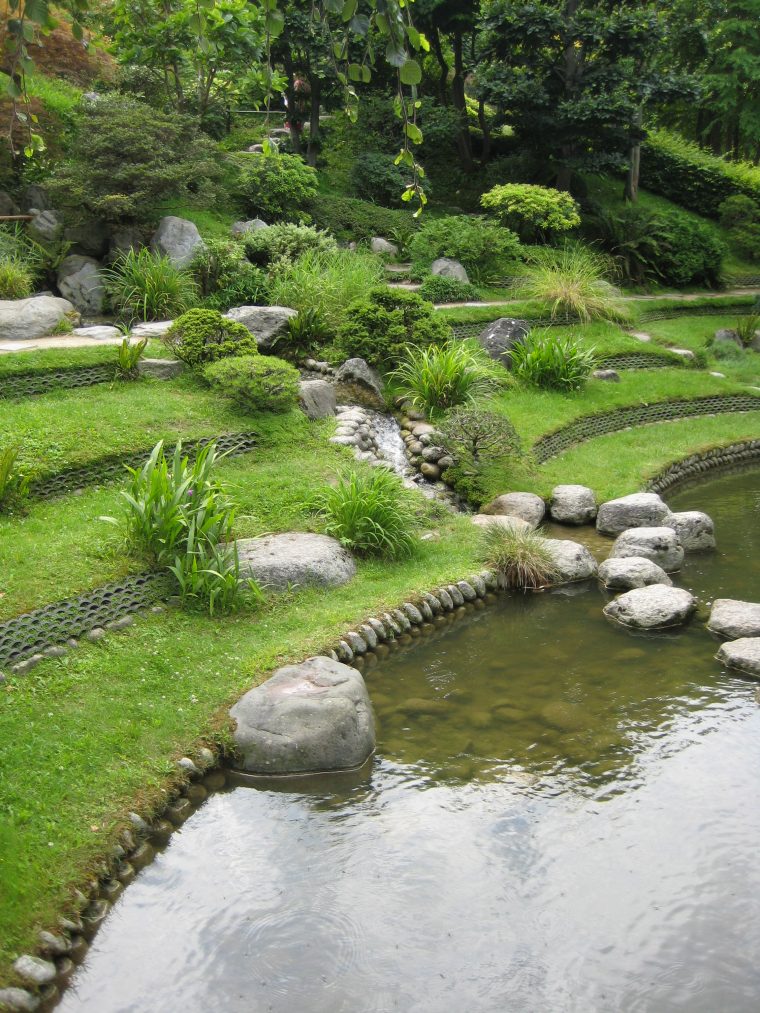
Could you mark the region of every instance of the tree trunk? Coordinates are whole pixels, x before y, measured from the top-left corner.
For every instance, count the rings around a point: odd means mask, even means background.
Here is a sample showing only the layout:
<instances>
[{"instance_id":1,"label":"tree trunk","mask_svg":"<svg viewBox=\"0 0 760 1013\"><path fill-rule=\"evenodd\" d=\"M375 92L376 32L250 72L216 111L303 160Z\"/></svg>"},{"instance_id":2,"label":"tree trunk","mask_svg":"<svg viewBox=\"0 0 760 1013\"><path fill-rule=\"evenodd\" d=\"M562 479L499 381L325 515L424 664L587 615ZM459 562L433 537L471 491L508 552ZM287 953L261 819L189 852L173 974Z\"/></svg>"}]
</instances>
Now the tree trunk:
<instances>
[{"instance_id":1,"label":"tree trunk","mask_svg":"<svg viewBox=\"0 0 760 1013\"><path fill-rule=\"evenodd\" d=\"M310 166L315 167L320 147L320 119L321 81L316 75L309 78L311 91L310 100L310 125L307 149L307 161Z\"/></svg>"},{"instance_id":2,"label":"tree trunk","mask_svg":"<svg viewBox=\"0 0 760 1013\"><path fill-rule=\"evenodd\" d=\"M478 121L483 135L481 157L481 165L485 165L490 160L491 146L491 136L490 129L485 112L485 104L484 99L480 98L478 105Z\"/></svg>"},{"instance_id":3,"label":"tree trunk","mask_svg":"<svg viewBox=\"0 0 760 1013\"><path fill-rule=\"evenodd\" d=\"M439 65L440 71L438 86L441 104L445 106L449 106L448 83L449 67L443 53L439 32L437 26L433 25L430 40L434 54Z\"/></svg>"},{"instance_id":4,"label":"tree trunk","mask_svg":"<svg viewBox=\"0 0 760 1013\"><path fill-rule=\"evenodd\" d=\"M287 120L289 127L292 149L295 154L301 154L301 138L297 119L298 115L295 88L295 76L293 64L288 50L286 49L283 61L286 77Z\"/></svg>"},{"instance_id":5,"label":"tree trunk","mask_svg":"<svg viewBox=\"0 0 760 1013\"><path fill-rule=\"evenodd\" d=\"M580 57L580 51L575 44L576 40L573 28L573 20L581 0L567 0L565 7L565 17L568 28L568 34L563 56L563 80L565 95L568 101L573 101L582 78L582 69ZM572 160L577 153L577 145L571 140L567 140L560 146L561 158L561 163L558 169L556 185L558 189L569 191L573 171Z\"/></svg>"},{"instance_id":6,"label":"tree trunk","mask_svg":"<svg viewBox=\"0 0 760 1013\"><path fill-rule=\"evenodd\" d=\"M454 61L454 76L451 87L453 104L458 113L458 119L457 144L461 165L465 172L473 172L475 168L472 153L471 136L470 138L465 92L465 80L463 64L463 37L461 31L456 31L453 37Z\"/></svg>"},{"instance_id":7,"label":"tree trunk","mask_svg":"<svg viewBox=\"0 0 760 1013\"><path fill-rule=\"evenodd\" d=\"M629 164L624 189L624 200L635 204L638 197L641 157L641 126L643 118L643 110L640 106L634 113L631 126L631 139L629 153Z\"/></svg>"}]
</instances>

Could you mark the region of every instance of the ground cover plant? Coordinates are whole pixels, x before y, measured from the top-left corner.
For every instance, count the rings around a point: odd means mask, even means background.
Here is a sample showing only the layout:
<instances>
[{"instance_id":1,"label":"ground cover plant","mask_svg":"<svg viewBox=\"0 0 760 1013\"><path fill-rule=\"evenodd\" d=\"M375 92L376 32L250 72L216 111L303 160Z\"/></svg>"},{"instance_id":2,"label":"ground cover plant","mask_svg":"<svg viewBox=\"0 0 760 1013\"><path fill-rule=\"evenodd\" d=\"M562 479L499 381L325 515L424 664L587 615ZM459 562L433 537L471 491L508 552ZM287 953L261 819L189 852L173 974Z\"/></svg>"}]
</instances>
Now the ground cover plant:
<instances>
[{"instance_id":1,"label":"ground cover plant","mask_svg":"<svg viewBox=\"0 0 760 1013\"><path fill-rule=\"evenodd\" d=\"M299 376L298 370L288 362L273 356L255 355L243 355L221 359L205 367L203 375L212 388L244 411L255 412L267 411L282 412L291 410L297 405Z\"/></svg>"}]
</instances>

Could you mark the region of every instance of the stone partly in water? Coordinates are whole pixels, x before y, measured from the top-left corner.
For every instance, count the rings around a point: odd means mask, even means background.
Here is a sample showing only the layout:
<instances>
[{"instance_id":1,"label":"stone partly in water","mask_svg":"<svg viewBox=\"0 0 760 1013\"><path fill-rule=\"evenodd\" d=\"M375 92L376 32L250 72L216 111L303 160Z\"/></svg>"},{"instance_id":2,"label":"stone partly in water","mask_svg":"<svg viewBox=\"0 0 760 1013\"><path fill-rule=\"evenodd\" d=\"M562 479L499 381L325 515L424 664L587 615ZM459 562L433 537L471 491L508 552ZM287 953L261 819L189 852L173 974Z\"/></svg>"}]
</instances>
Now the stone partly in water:
<instances>
[{"instance_id":1,"label":"stone partly in water","mask_svg":"<svg viewBox=\"0 0 760 1013\"><path fill-rule=\"evenodd\" d=\"M659 629L681 625L687 621L696 609L696 599L685 589L657 584L647 586L633 589L619 596L604 608L604 614L625 626L640 629Z\"/></svg>"},{"instance_id":2,"label":"stone partly in water","mask_svg":"<svg viewBox=\"0 0 760 1013\"><path fill-rule=\"evenodd\" d=\"M655 584L670 586L672 582L664 570L654 562L646 557L619 557L607 559L600 565L598 575L600 580L607 589L623 591Z\"/></svg>"},{"instance_id":3,"label":"stone partly in water","mask_svg":"<svg viewBox=\"0 0 760 1013\"><path fill-rule=\"evenodd\" d=\"M270 351L277 340L287 334L289 321L297 315L297 311L287 307L273 306L252 306L246 305L231 308L228 312L224 314L227 318L243 324L255 337L259 350L266 352Z\"/></svg>"},{"instance_id":4,"label":"stone partly in water","mask_svg":"<svg viewBox=\"0 0 760 1013\"><path fill-rule=\"evenodd\" d=\"M477 340L491 358L508 368L511 361L511 351L514 346L522 341L529 332L530 326L526 321L512 318L500 318L486 326L482 332L478 335Z\"/></svg>"},{"instance_id":5,"label":"stone partly in water","mask_svg":"<svg viewBox=\"0 0 760 1013\"><path fill-rule=\"evenodd\" d=\"M706 513L699 511L685 511L671 514L663 521L666 526L672 527L685 551L697 551L714 549L716 544L713 521Z\"/></svg>"},{"instance_id":6,"label":"stone partly in water","mask_svg":"<svg viewBox=\"0 0 760 1013\"><path fill-rule=\"evenodd\" d=\"M482 508L482 513L490 515L496 515L517 517L526 521L533 528L538 527L545 515L545 504L543 499L536 494L525 492L513 492L499 496Z\"/></svg>"},{"instance_id":7,"label":"stone partly in water","mask_svg":"<svg viewBox=\"0 0 760 1013\"><path fill-rule=\"evenodd\" d=\"M251 773L275 775L309 773L358 768L371 756L375 747L374 721L370 701L365 684L359 671L326 657L314 657L300 664L281 668L265 683L247 693L229 712L236 723L234 739L239 751L238 769Z\"/></svg>"},{"instance_id":8,"label":"stone partly in water","mask_svg":"<svg viewBox=\"0 0 760 1013\"><path fill-rule=\"evenodd\" d=\"M597 506L593 491L589 488L582 485L573 484L557 485L552 491L550 506L550 515L552 519L560 523L574 525L582 525L593 522L597 514Z\"/></svg>"},{"instance_id":9,"label":"stone partly in water","mask_svg":"<svg viewBox=\"0 0 760 1013\"><path fill-rule=\"evenodd\" d=\"M356 564L350 553L336 540L327 536L313 533L292 532L238 540L236 544L239 558L241 578L253 578L265 590L281 592L291 588L309 586L333 587L345 584L353 578L356 572Z\"/></svg>"},{"instance_id":10,"label":"stone partly in water","mask_svg":"<svg viewBox=\"0 0 760 1013\"><path fill-rule=\"evenodd\" d=\"M597 523L597 530L605 534L616 535L630 528L649 526L657 526L665 523L670 514L669 508L659 495L652 493L637 493L605 502L598 508Z\"/></svg>"},{"instance_id":11,"label":"stone partly in water","mask_svg":"<svg viewBox=\"0 0 760 1013\"><path fill-rule=\"evenodd\" d=\"M678 571L683 563L684 552L673 529L665 526L637 527L629 529L620 534L613 545L609 558L626 557L643 557L651 560L667 572Z\"/></svg>"},{"instance_id":12,"label":"stone partly in water","mask_svg":"<svg viewBox=\"0 0 760 1013\"><path fill-rule=\"evenodd\" d=\"M716 599L713 603L707 625L709 630L727 638L731 639L760 637L760 603L729 599Z\"/></svg>"},{"instance_id":13,"label":"stone partly in water","mask_svg":"<svg viewBox=\"0 0 760 1013\"><path fill-rule=\"evenodd\" d=\"M432 275L446 278L450 278L465 283L469 283L469 277L465 268L459 261L451 258L442 257L433 261L430 269Z\"/></svg>"},{"instance_id":14,"label":"stone partly in water","mask_svg":"<svg viewBox=\"0 0 760 1013\"><path fill-rule=\"evenodd\" d=\"M309 419L315 420L334 415L336 411L336 395L334 386L326 380L315 379L299 381L299 397L301 408Z\"/></svg>"},{"instance_id":15,"label":"stone partly in water","mask_svg":"<svg viewBox=\"0 0 760 1013\"><path fill-rule=\"evenodd\" d=\"M554 539L546 539L545 544L552 557L556 573L552 584L562 584L585 580L595 576L598 571L598 564L588 549L584 546L572 540Z\"/></svg>"},{"instance_id":16,"label":"stone partly in water","mask_svg":"<svg viewBox=\"0 0 760 1013\"><path fill-rule=\"evenodd\" d=\"M510 530L532 530L532 525L522 518L514 516L498 514L491 515L485 514L476 514L471 517L471 523L477 526L485 528L492 527L509 529Z\"/></svg>"},{"instance_id":17,"label":"stone partly in water","mask_svg":"<svg viewBox=\"0 0 760 1013\"><path fill-rule=\"evenodd\" d=\"M154 251L168 257L176 267L184 268L189 266L197 254L205 245L195 224L187 220L174 216L167 216L161 219L157 230L152 237L150 245Z\"/></svg>"},{"instance_id":18,"label":"stone partly in water","mask_svg":"<svg viewBox=\"0 0 760 1013\"><path fill-rule=\"evenodd\" d=\"M20 300L0 300L0 341L13 342L17 341L34 340L51 334L65 318L78 319L78 314L72 303L65 299L51 296L38 296Z\"/></svg>"},{"instance_id":19,"label":"stone partly in water","mask_svg":"<svg viewBox=\"0 0 760 1013\"><path fill-rule=\"evenodd\" d=\"M760 679L760 637L743 637L723 644L716 655L717 659L728 667L739 671L743 673Z\"/></svg>"},{"instance_id":20,"label":"stone partly in water","mask_svg":"<svg viewBox=\"0 0 760 1013\"><path fill-rule=\"evenodd\" d=\"M383 393L383 384L380 376L363 358L352 358L343 363L336 372L336 397L340 403L349 404L355 404L381 411L385 410L385 399Z\"/></svg>"}]
</instances>

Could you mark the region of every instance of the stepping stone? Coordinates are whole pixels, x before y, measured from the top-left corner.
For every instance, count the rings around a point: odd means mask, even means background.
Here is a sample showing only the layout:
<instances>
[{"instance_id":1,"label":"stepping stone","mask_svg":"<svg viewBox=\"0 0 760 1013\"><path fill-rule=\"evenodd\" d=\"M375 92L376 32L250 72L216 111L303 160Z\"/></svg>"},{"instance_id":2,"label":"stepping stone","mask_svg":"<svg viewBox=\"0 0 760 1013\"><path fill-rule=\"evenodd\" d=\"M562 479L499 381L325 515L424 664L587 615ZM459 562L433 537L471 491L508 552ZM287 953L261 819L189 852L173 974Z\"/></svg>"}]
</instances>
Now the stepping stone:
<instances>
[{"instance_id":1,"label":"stepping stone","mask_svg":"<svg viewBox=\"0 0 760 1013\"><path fill-rule=\"evenodd\" d=\"M604 608L604 615L618 622L622 625L638 629L661 629L683 624L690 618L696 608L696 599L687 590L656 584L633 589L619 596Z\"/></svg>"},{"instance_id":2,"label":"stepping stone","mask_svg":"<svg viewBox=\"0 0 760 1013\"><path fill-rule=\"evenodd\" d=\"M499 496L482 508L482 513L488 515L495 515L520 518L525 521L533 528L538 527L544 517L546 508L543 499L535 494L527 492L513 492Z\"/></svg>"},{"instance_id":3,"label":"stepping stone","mask_svg":"<svg viewBox=\"0 0 760 1013\"><path fill-rule=\"evenodd\" d=\"M550 506L550 515L552 519L560 523L575 525L582 525L593 522L597 514L597 507L594 493L590 488L580 485L570 484L556 486L552 491Z\"/></svg>"},{"instance_id":4,"label":"stepping stone","mask_svg":"<svg viewBox=\"0 0 760 1013\"><path fill-rule=\"evenodd\" d=\"M546 546L552 556L557 573L551 584L557 585L585 580L595 576L598 571L598 564L588 548L572 540L554 539L546 539Z\"/></svg>"},{"instance_id":5,"label":"stepping stone","mask_svg":"<svg viewBox=\"0 0 760 1013\"><path fill-rule=\"evenodd\" d=\"M716 599L713 603L707 626L709 630L729 639L748 638L760 637L760 603L749 602L731 599Z\"/></svg>"},{"instance_id":6,"label":"stepping stone","mask_svg":"<svg viewBox=\"0 0 760 1013\"><path fill-rule=\"evenodd\" d=\"M664 522L666 526L673 528L683 549L687 551L697 551L714 549L716 544L713 521L706 513L699 511L685 511L671 514Z\"/></svg>"},{"instance_id":7,"label":"stepping stone","mask_svg":"<svg viewBox=\"0 0 760 1013\"><path fill-rule=\"evenodd\" d=\"M597 519L597 530L604 534L619 534L627 529L664 524L672 512L660 496L654 493L635 493L605 502L599 507Z\"/></svg>"},{"instance_id":8,"label":"stepping stone","mask_svg":"<svg viewBox=\"0 0 760 1013\"><path fill-rule=\"evenodd\" d=\"M239 558L241 578L253 578L265 590L277 592L308 586L334 587L347 583L356 574L356 565L352 556L337 540L321 534L294 532L244 539L238 539L236 543Z\"/></svg>"},{"instance_id":9,"label":"stepping stone","mask_svg":"<svg viewBox=\"0 0 760 1013\"><path fill-rule=\"evenodd\" d=\"M116 326L100 325L95 325L91 326L73 328L72 335L76 337L89 339L94 342L108 342L117 341L120 343L124 336L122 332Z\"/></svg>"},{"instance_id":10,"label":"stepping stone","mask_svg":"<svg viewBox=\"0 0 760 1013\"><path fill-rule=\"evenodd\" d=\"M760 637L746 637L724 643L717 653L716 658L730 668L737 669L743 673L760 679Z\"/></svg>"},{"instance_id":11,"label":"stepping stone","mask_svg":"<svg viewBox=\"0 0 760 1013\"><path fill-rule=\"evenodd\" d=\"M172 319L167 321L156 321L140 323L131 328L129 338L136 339L159 337L166 333L173 323Z\"/></svg>"},{"instance_id":12,"label":"stepping stone","mask_svg":"<svg viewBox=\"0 0 760 1013\"><path fill-rule=\"evenodd\" d=\"M683 562L684 552L673 529L667 526L630 528L615 539L609 558L643 557L651 560L667 572L679 570Z\"/></svg>"},{"instance_id":13,"label":"stepping stone","mask_svg":"<svg viewBox=\"0 0 760 1013\"><path fill-rule=\"evenodd\" d=\"M663 569L647 557L619 557L607 559L600 565L598 575L600 580L606 588L623 591L655 584L671 586L672 582Z\"/></svg>"}]
</instances>

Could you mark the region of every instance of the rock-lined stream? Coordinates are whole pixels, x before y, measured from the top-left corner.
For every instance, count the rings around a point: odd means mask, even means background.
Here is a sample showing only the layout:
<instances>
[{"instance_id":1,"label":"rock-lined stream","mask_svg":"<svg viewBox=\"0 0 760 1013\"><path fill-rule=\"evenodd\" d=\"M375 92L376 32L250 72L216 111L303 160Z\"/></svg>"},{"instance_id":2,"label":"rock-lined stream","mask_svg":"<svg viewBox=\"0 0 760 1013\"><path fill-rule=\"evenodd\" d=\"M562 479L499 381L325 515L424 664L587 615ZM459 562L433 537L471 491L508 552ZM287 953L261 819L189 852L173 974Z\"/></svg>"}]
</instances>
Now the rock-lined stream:
<instances>
[{"instance_id":1,"label":"rock-lined stream","mask_svg":"<svg viewBox=\"0 0 760 1013\"><path fill-rule=\"evenodd\" d=\"M713 657L717 644L696 620L690 627L656 635L635 635L603 620L601 592L594 586L506 600L451 620L434 634L383 660L366 674L379 725L379 752L369 775L285 783L272 787L233 786L210 797L120 898L58 1008L69 1013L200 1013L209 1010L286 1013L515 1013L631 1011L754 1012L760 992L760 869L756 860L759 827L760 712L757 683L724 672ZM674 509L704 509L715 519L719 552L691 556L677 582L704 597L760 598L760 470L709 481L669 500Z\"/></svg>"}]
</instances>

